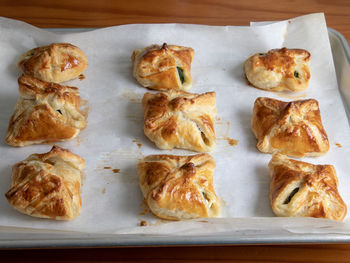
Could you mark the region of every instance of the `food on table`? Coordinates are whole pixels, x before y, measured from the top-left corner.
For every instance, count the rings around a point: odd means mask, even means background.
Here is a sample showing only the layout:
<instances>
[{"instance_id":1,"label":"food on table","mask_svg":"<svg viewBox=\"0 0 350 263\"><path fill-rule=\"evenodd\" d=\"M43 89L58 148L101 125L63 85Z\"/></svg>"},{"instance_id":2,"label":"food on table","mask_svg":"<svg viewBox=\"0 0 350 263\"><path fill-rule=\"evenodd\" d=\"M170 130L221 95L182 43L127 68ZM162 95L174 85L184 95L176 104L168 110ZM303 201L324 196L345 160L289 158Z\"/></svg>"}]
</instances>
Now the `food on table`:
<instances>
[{"instance_id":1,"label":"food on table","mask_svg":"<svg viewBox=\"0 0 350 263\"><path fill-rule=\"evenodd\" d=\"M217 112L216 105L216 92L209 92L202 94L195 94L179 91L172 91L168 93L146 93L142 100L142 104L144 115L144 132L147 137L156 144L157 148L164 149L181 148L201 152L211 151L216 144L216 140L214 128L214 120Z\"/></svg>"},{"instance_id":2,"label":"food on table","mask_svg":"<svg viewBox=\"0 0 350 263\"><path fill-rule=\"evenodd\" d=\"M85 164L84 159L79 156L72 153L68 150L57 146L53 146L49 153L37 154L32 154L26 159L12 166L12 173L11 188L6 194L9 203L17 210L22 213L35 217L46 218L58 220L70 220L75 218L80 214L81 208L81 197L80 193L81 183L81 174Z\"/></svg>"},{"instance_id":3,"label":"food on table","mask_svg":"<svg viewBox=\"0 0 350 263\"><path fill-rule=\"evenodd\" d=\"M278 216L289 217L310 217L325 218L342 221L346 215L347 211L346 205L339 194L338 189L338 181L335 169L332 165L315 165L308 163L290 159L283 155L275 154L269 164L271 180L270 191L270 199L273 212Z\"/></svg>"},{"instance_id":4,"label":"food on table","mask_svg":"<svg viewBox=\"0 0 350 263\"><path fill-rule=\"evenodd\" d=\"M38 79L27 75L23 75L18 79L19 89L19 98L15 106L14 112L10 120L8 130L6 136L6 142L12 146L24 146L32 144L36 144L54 142L72 139L78 135L81 130L86 127L86 118L79 109L80 103L80 95L77 88L42 81Z\"/></svg>"},{"instance_id":5,"label":"food on table","mask_svg":"<svg viewBox=\"0 0 350 263\"><path fill-rule=\"evenodd\" d=\"M215 160L208 154L198 154L191 156L157 155L148 156L138 163L138 168L139 184L144 197L151 211L157 216L161 218L173 220L179 220L204 217L216 217L220 215L220 204L213 187L213 174L215 167Z\"/></svg>"},{"instance_id":6,"label":"food on table","mask_svg":"<svg viewBox=\"0 0 350 263\"><path fill-rule=\"evenodd\" d=\"M272 98L258 97L254 104L253 114L251 123L253 132L258 141L256 146L261 152L268 153L274 153L276 152L296 157L310 156L319 156L328 152L329 148L329 143L327 135L323 127L319 107L317 101L313 99L299 100L288 102L280 101Z\"/></svg>"},{"instance_id":7,"label":"food on table","mask_svg":"<svg viewBox=\"0 0 350 263\"><path fill-rule=\"evenodd\" d=\"M57 83L66 81L77 78L88 66L88 60L87 58L80 48L68 43L54 43L52 44L32 49L23 54L18 63L19 68L23 71L23 73L37 78L44 81Z\"/></svg>"},{"instance_id":8,"label":"food on table","mask_svg":"<svg viewBox=\"0 0 350 263\"><path fill-rule=\"evenodd\" d=\"M310 77L310 71L309 67L311 56L308 51L301 49L291 49L283 48L281 49L273 49L265 53L258 53L250 57L245 61L244 66L245 73L248 80L253 86L262 89L272 91L299 91L307 89Z\"/></svg>"},{"instance_id":9,"label":"food on table","mask_svg":"<svg viewBox=\"0 0 350 263\"><path fill-rule=\"evenodd\" d=\"M133 75L140 84L144 87L157 90L189 90L192 86L192 79L190 74L191 64L193 59L194 51L192 48L173 45L168 46L165 42L162 46L156 45L152 45L140 50L135 50L132 55L133 71Z\"/></svg>"}]
</instances>

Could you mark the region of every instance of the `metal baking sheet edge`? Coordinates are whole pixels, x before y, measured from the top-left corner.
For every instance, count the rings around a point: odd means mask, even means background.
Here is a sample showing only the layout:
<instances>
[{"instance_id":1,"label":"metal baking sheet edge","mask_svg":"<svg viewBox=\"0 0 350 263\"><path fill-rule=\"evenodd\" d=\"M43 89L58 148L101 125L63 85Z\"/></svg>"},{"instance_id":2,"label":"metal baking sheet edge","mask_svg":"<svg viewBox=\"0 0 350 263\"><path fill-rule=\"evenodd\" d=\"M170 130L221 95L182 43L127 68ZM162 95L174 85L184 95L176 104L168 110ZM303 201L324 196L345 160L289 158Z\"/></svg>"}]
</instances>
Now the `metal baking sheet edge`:
<instances>
[{"instance_id":1,"label":"metal baking sheet edge","mask_svg":"<svg viewBox=\"0 0 350 263\"><path fill-rule=\"evenodd\" d=\"M23 229L6 228L0 227L0 249L17 248L68 248L91 247L114 247L137 246L172 246L195 245L203 245L270 244L339 243L350 243L350 235L334 234L297 234L286 231L281 235L280 229L277 234L272 232L267 234L265 231L248 231L236 232L235 235L224 235L219 237L214 235L186 236L176 235L177 236L131 235L114 235L87 233L77 233L54 231L46 231L40 230L36 231ZM337 76L338 84L350 125L350 48L344 36L332 28L328 28L330 42ZM57 33L74 33L90 31L94 29L49 29L49 31Z\"/></svg>"}]
</instances>

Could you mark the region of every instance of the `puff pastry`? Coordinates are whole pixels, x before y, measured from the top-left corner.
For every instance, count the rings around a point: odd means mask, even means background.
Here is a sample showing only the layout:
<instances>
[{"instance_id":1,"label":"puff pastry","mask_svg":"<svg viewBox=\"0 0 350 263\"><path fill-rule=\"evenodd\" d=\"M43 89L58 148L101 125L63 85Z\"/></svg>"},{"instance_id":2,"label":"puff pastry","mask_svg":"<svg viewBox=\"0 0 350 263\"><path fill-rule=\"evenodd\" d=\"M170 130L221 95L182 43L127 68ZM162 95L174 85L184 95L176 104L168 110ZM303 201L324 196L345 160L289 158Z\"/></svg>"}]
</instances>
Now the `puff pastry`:
<instances>
[{"instance_id":1,"label":"puff pastry","mask_svg":"<svg viewBox=\"0 0 350 263\"><path fill-rule=\"evenodd\" d=\"M275 91L300 91L307 88L310 77L310 72L309 67L311 56L308 51L301 49L291 49L284 48L280 49L274 49L267 52L269 53L258 53L250 57L245 61L244 66L245 73L248 80L255 87L266 90Z\"/></svg>"},{"instance_id":2,"label":"puff pastry","mask_svg":"<svg viewBox=\"0 0 350 263\"><path fill-rule=\"evenodd\" d=\"M81 210L81 198L80 194L81 182L81 172L85 165L85 160L67 150L54 145L50 152L42 154L33 154L23 161L15 164L12 168L12 173L11 188L5 195L11 205L20 212L35 217L46 218L58 220L69 220L73 219L79 215Z\"/></svg>"},{"instance_id":3,"label":"puff pastry","mask_svg":"<svg viewBox=\"0 0 350 263\"><path fill-rule=\"evenodd\" d=\"M148 156L143 160L138 163L138 168L139 184L144 197L151 211L157 216L164 219L177 220L205 217L217 217L220 213L220 204L214 190L213 183L213 173L215 166L215 160L208 154L200 154L192 156L155 155Z\"/></svg>"},{"instance_id":4,"label":"puff pastry","mask_svg":"<svg viewBox=\"0 0 350 263\"><path fill-rule=\"evenodd\" d=\"M70 80L76 78L85 70L88 65L88 60L84 53L76 46L66 43L54 43L48 46L39 47L28 51L22 55L18 63L19 68L23 71L24 74L30 75L44 81L57 83Z\"/></svg>"},{"instance_id":5,"label":"puff pastry","mask_svg":"<svg viewBox=\"0 0 350 263\"><path fill-rule=\"evenodd\" d=\"M194 94L178 91L172 91L167 94L163 93L152 94L147 92L142 99L142 104L144 115L144 132L147 137L156 144L157 148L164 149L181 148L201 152L206 152L212 150L216 143L214 127L214 120L217 111L216 106L216 92L209 92L202 94Z\"/></svg>"},{"instance_id":6,"label":"puff pastry","mask_svg":"<svg viewBox=\"0 0 350 263\"><path fill-rule=\"evenodd\" d=\"M10 120L8 130L6 136L6 141L9 145L16 146L24 146L32 144L45 143L71 139L78 135L81 129L85 128L86 124L86 117L79 111L80 101L80 95L77 88L59 85L59 84L44 82L30 76L24 75L18 79L19 87L19 93L20 95L15 107L14 112Z\"/></svg>"},{"instance_id":7,"label":"puff pastry","mask_svg":"<svg viewBox=\"0 0 350 263\"><path fill-rule=\"evenodd\" d=\"M256 146L261 152L268 153L272 153L277 152L296 157L311 156L319 156L326 153L329 149L329 144L327 135L322 125L318 102L314 99L291 101L293 102L285 102L269 98L260 97L255 101L254 105L252 121L252 130L258 141Z\"/></svg>"},{"instance_id":8,"label":"puff pastry","mask_svg":"<svg viewBox=\"0 0 350 263\"><path fill-rule=\"evenodd\" d=\"M141 50L135 50L132 55L133 71L133 75L140 84L144 87L157 90L189 90L192 85L192 79L190 73L191 65L194 53L192 48L173 45L168 46L165 42L162 46L156 45L149 46Z\"/></svg>"},{"instance_id":9,"label":"puff pastry","mask_svg":"<svg viewBox=\"0 0 350 263\"><path fill-rule=\"evenodd\" d=\"M309 163L293 160L279 154L275 154L269 164L271 178L270 195L271 205L274 212L277 216L290 217L310 217L325 218L342 221L346 215L347 211L347 207L338 192L338 181L335 169L332 165L314 165Z\"/></svg>"}]
</instances>

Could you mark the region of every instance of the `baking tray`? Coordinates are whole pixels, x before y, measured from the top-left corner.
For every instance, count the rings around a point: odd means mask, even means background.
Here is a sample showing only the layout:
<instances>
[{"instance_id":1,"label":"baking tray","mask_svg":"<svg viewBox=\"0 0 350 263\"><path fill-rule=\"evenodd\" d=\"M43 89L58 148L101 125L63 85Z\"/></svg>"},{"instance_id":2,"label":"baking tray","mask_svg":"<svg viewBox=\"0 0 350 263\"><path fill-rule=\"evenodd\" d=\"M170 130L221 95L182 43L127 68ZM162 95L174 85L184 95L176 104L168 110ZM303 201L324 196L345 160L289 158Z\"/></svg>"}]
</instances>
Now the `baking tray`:
<instances>
[{"instance_id":1,"label":"baking tray","mask_svg":"<svg viewBox=\"0 0 350 263\"><path fill-rule=\"evenodd\" d=\"M302 234L279 230L277 231L264 229L247 231L248 230L231 232L226 235L215 236L215 234L190 236L186 235L174 235L170 236L164 235L128 234L106 234L84 233L44 230L37 230L21 228L12 228L0 227L0 248L37 248L92 247L140 246L206 245L247 244L306 243L350 243L350 235L344 234L323 234L319 233L311 234ZM348 43L340 33L333 29L329 28L328 31L337 77L338 85L348 117L349 124L350 126L350 49ZM57 33L69 33L87 31L92 29L50 29L50 31ZM257 217L256 220L262 220Z\"/></svg>"}]
</instances>

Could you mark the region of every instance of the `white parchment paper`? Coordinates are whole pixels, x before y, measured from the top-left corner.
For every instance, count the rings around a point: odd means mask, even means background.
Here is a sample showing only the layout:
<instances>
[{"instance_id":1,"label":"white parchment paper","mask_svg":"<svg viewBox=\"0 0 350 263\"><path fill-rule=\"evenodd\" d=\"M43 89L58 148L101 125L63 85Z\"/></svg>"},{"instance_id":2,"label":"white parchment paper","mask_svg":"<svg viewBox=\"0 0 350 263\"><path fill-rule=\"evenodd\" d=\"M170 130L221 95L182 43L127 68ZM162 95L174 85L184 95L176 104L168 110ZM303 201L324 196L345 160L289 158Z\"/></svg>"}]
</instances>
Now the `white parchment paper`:
<instances>
[{"instance_id":1,"label":"white parchment paper","mask_svg":"<svg viewBox=\"0 0 350 263\"><path fill-rule=\"evenodd\" d=\"M320 219L296 218L275 218L271 210L268 196L270 179L267 165L272 155L260 153L256 148L256 140L251 131L250 124L254 100L261 95L288 101L292 99L314 98L319 101L323 123L330 140L330 151L324 157L303 159L316 164L331 164L335 166L339 179L339 190L346 203L350 204L350 177L348 173L350 161L350 129L338 89L324 14L313 14L289 20L265 25L247 27L170 24L126 25L73 34L54 34L18 21L0 18L0 141L0 226L87 232L113 233L178 234L231 233L236 230L281 229L299 233L349 233L350 223L347 218L344 223ZM145 210L141 193L138 186L137 169L137 159L150 154L195 154L189 151L179 150L165 151L157 149L143 134L141 99L146 90L133 79L130 57L134 49L164 42L192 47L196 52L192 66L193 87L190 92L200 93L216 90L218 114L215 125L217 138L217 148L211 153L217 162L214 178L216 191L222 203L222 218L206 220L195 220L180 222L161 221ZM9 190L12 165L33 153L49 152L51 145L34 145L20 148L8 147L4 141L9 119L12 114L18 94L17 78L21 75L16 63L24 51L53 42L68 42L78 46L85 52L89 60L89 67L84 73L86 79L69 81L65 84L79 87L82 98L89 101L88 127L74 140L58 144L83 157L86 161L85 177L82 189L82 214L71 222L61 222L34 218L19 213L10 206L3 194ZM242 66L245 59L254 53L283 47L308 49L312 54L310 86L306 91L290 95L259 90L247 85ZM236 146L229 145L229 138L239 141ZM140 227L140 220L146 220L148 227Z\"/></svg>"}]
</instances>

